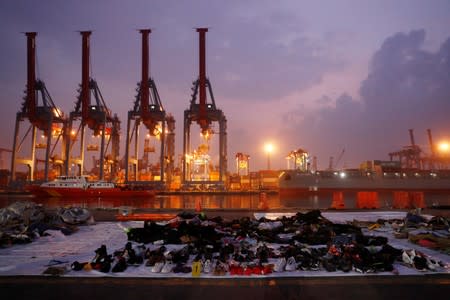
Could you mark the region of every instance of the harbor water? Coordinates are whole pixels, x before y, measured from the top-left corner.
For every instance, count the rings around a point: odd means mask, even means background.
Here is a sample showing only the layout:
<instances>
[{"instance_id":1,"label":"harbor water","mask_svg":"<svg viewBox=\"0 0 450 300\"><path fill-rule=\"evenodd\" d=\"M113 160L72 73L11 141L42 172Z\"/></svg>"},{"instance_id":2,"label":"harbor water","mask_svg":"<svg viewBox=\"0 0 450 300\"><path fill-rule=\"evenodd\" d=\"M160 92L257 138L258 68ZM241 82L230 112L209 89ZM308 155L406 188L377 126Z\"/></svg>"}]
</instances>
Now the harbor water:
<instances>
[{"instance_id":1,"label":"harbor water","mask_svg":"<svg viewBox=\"0 0 450 300\"><path fill-rule=\"evenodd\" d=\"M0 207L5 207L16 201L31 201L52 208L74 206L83 207L93 209L114 209L124 207L135 209L152 209L156 210L160 209L169 210L193 210L201 208L203 210L234 210L238 209L251 210L267 209L272 210L293 210L328 209L333 207L333 193L303 195L286 197L282 197L277 193L230 194L222 193L190 193L180 194L162 194L147 198L140 197L138 198L41 198L29 195L18 195L4 194L0 195ZM450 207L450 194L427 193L423 193L424 203L426 207ZM393 197L392 193L386 192L381 192L378 196L376 208L383 209L389 209L393 208ZM354 191L353 193L343 193L343 201L341 209L358 209L357 200L357 196Z\"/></svg>"}]
</instances>

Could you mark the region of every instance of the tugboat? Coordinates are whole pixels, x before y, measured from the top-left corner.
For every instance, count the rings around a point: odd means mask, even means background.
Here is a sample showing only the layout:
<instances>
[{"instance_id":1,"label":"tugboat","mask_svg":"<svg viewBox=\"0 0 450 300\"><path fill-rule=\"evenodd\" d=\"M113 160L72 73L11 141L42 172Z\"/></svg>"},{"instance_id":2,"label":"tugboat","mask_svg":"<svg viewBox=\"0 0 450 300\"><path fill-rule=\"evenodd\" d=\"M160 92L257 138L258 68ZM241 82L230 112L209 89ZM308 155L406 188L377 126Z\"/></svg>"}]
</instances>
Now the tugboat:
<instances>
[{"instance_id":1,"label":"tugboat","mask_svg":"<svg viewBox=\"0 0 450 300\"><path fill-rule=\"evenodd\" d=\"M115 184L115 183L103 181L95 181L93 182L89 181L87 176L58 176L55 180L44 183L38 186L27 186L26 190L36 196L41 197L111 197L154 197L156 193L155 189L138 187L126 185L120 186Z\"/></svg>"}]
</instances>

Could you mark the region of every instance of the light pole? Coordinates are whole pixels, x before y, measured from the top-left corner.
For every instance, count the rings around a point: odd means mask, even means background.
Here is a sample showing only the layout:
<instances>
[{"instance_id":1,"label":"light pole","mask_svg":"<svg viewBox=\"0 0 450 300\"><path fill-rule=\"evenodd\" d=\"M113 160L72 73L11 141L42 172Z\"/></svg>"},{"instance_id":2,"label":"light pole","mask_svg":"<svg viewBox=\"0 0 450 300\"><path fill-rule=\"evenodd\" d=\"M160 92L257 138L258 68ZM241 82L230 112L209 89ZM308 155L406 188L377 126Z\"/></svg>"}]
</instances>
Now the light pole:
<instances>
[{"instance_id":1,"label":"light pole","mask_svg":"<svg viewBox=\"0 0 450 300\"><path fill-rule=\"evenodd\" d=\"M266 143L264 147L266 154L267 152L267 167L269 171L271 169L270 162L270 155L273 151L274 148L272 144L271 143L267 143L267 145Z\"/></svg>"},{"instance_id":2,"label":"light pole","mask_svg":"<svg viewBox=\"0 0 450 300\"><path fill-rule=\"evenodd\" d=\"M446 141L442 141L438 144L437 148L439 152L439 160L438 160L440 165L439 168L443 168L444 169L448 168L448 167L450 163L450 143Z\"/></svg>"}]
</instances>

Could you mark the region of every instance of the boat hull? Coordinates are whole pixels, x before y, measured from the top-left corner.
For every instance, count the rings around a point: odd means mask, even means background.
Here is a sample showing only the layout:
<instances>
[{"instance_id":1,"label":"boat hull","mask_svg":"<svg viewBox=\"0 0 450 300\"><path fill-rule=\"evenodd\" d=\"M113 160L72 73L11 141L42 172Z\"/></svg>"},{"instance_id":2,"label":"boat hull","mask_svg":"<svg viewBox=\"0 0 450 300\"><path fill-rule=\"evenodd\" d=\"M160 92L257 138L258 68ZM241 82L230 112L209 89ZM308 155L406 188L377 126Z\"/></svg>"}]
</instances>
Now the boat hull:
<instances>
[{"instance_id":1,"label":"boat hull","mask_svg":"<svg viewBox=\"0 0 450 300\"><path fill-rule=\"evenodd\" d=\"M450 193L450 178L419 178L415 177L409 178L394 177L390 178L362 176L356 177L342 178L338 176L328 177L324 177L319 175L292 171L288 171L283 173L280 177L279 182L279 192L280 196L291 196L308 193L322 193L338 191L375 191L379 192L388 191L416 191L429 192Z\"/></svg>"},{"instance_id":2,"label":"boat hull","mask_svg":"<svg viewBox=\"0 0 450 300\"><path fill-rule=\"evenodd\" d=\"M88 189L74 188L58 188L34 187L27 189L29 192L38 197L57 197L72 198L76 197L93 198L103 197L107 198L126 197L151 197L155 195L155 190L136 190L116 188L93 189L87 188Z\"/></svg>"}]
</instances>

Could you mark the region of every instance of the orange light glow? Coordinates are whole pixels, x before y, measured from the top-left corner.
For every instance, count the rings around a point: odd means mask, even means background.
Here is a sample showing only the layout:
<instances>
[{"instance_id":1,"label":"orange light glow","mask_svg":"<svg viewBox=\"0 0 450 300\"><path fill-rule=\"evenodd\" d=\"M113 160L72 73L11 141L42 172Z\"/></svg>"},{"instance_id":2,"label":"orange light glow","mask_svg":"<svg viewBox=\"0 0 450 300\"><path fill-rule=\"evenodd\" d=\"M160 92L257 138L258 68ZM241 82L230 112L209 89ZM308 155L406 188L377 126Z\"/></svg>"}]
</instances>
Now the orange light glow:
<instances>
[{"instance_id":1,"label":"orange light glow","mask_svg":"<svg viewBox=\"0 0 450 300\"><path fill-rule=\"evenodd\" d=\"M272 143L267 143L264 145L264 149L266 153L272 153L274 151L274 147Z\"/></svg>"},{"instance_id":2,"label":"orange light glow","mask_svg":"<svg viewBox=\"0 0 450 300\"><path fill-rule=\"evenodd\" d=\"M438 144L438 150L443 153L447 153L450 152L450 144L447 142L442 142Z\"/></svg>"}]
</instances>

